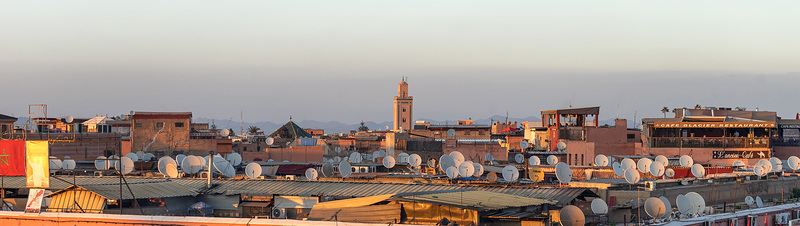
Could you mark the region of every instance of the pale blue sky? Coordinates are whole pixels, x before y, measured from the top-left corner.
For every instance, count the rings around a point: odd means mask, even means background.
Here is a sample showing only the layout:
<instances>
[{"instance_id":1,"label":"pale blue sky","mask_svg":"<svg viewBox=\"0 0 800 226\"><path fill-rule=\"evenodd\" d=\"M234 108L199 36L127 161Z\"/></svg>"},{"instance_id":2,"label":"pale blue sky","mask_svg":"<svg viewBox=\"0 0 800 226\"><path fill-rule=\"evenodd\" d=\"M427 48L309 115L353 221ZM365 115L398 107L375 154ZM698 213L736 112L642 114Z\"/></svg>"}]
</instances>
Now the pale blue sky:
<instances>
[{"instance_id":1,"label":"pale blue sky","mask_svg":"<svg viewBox=\"0 0 800 226\"><path fill-rule=\"evenodd\" d=\"M48 103L51 116L70 115L81 117L124 114L131 110L154 111L193 111L197 117L237 118L243 109L246 121L284 121L291 115L298 119L351 122L362 120L381 121L391 120L391 99L401 76L409 76L410 92L416 98L415 118L451 119L482 118L508 111L513 118L539 114L541 110L578 106L601 106L601 118L619 117L661 117L660 106L677 107L698 104L778 111L783 117L795 116L800 74L800 2L796 1L595 1L589 2L541 1L124 1L0 1L0 78L5 82L0 92L4 97L1 113L25 116L28 103Z\"/></svg>"}]
</instances>

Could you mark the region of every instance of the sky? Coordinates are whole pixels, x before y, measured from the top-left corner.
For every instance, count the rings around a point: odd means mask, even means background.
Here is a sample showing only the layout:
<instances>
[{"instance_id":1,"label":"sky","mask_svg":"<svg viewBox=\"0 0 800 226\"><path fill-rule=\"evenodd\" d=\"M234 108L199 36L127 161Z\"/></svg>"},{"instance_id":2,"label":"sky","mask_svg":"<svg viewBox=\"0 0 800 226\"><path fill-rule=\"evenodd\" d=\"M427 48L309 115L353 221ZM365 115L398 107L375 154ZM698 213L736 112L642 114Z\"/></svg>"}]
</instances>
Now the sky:
<instances>
[{"instance_id":1,"label":"sky","mask_svg":"<svg viewBox=\"0 0 800 226\"><path fill-rule=\"evenodd\" d=\"M118 115L136 111L192 111L195 117L243 120L285 122L291 116L297 120L339 121L347 123L392 120L392 100L402 76L408 76L409 92L414 98L414 118L458 120L508 114L512 117L538 116L542 110L600 105L600 119L662 117L661 108L704 106L733 107L774 111L785 118L800 112L797 102L800 66L800 1L660 1L499 1L75 1L0 1L0 96L0 114L27 116L29 104L48 104L48 117Z\"/></svg>"}]
</instances>

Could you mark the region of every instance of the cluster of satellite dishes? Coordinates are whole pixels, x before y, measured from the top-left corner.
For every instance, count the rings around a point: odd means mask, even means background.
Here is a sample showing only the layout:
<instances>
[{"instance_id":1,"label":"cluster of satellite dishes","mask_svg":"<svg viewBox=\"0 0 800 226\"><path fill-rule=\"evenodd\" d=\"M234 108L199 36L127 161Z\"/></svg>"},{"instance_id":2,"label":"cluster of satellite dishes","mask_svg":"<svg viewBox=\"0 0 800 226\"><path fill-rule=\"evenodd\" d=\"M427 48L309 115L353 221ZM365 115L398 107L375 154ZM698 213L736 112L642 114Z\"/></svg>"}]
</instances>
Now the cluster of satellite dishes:
<instances>
[{"instance_id":1,"label":"cluster of satellite dishes","mask_svg":"<svg viewBox=\"0 0 800 226\"><path fill-rule=\"evenodd\" d=\"M760 208L764 207L764 205L763 200L759 197L761 196L756 196L755 200L754 198L750 196L746 196L745 199L745 203L749 206L753 206L751 205L756 204L757 207Z\"/></svg>"},{"instance_id":2,"label":"cluster of satellite dishes","mask_svg":"<svg viewBox=\"0 0 800 226\"><path fill-rule=\"evenodd\" d=\"M209 156L202 157L191 155L178 154L174 159L169 156L164 156L158 159L157 166L158 170L161 174L171 178L175 178L179 177L179 172L186 174L196 174L205 169L209 169ZM114 155L109 157L100 156L94 161L94 165L97 170L106 170L113 169L118 170L123 174L130 174L134 169L134 162L143 161L152 161L155 156L150 153L143 153L140 151L136 153L129 153L122 157ZM224 158L219 154L213 156L210 161L211 168L223 176L230 178L234 177L236 173L235 167L239 166L242 162L242 158L240 154L236 153L230 153ZM51 159L51 165L53 165L54 159Z\"/></svg>"},{"instance_id":3,"label":"cluster of satellite dishes","mask_svg":"<svg viewBox=\"0 0 800 226\"><path fill-rule=\"evenodd\" d=\"M616 162L611 158L601 154L595 157L595 165L602 166L607 166L611 161L611 166L617 176L625 178L627 182L633 184L638 182L640 178L639 172L646 174L650 174L658 178L664 176L670 178L675 176L675 170L666 168L669 164L668 158L662 155L657 156L654 160L649 158L642 158L637 161L629 158L625 158L620 162ZM691 171L694 176L698 178L701 178L705 176L705 168L699 164L694 164L693 160L690 156L684 155L680 157L680 165L683 167L691 167Z\"/></svg>"},{"instance_id":4,"label":"cluster of satellite dishes","mask_svg":"<svg viewBox=\"0 0 800 226\"><path fill-rule=\"evenodd\" d=\"M483 165L479 163L475 163L471 161L465 161L463 154L457 151L454 151L449 154L443 155L439 158L438 164L438 168L443 171L444 171L447 176L452 179L459 177L479 177L483 175L484 171Z\"/></svg>"},{"instance_id":5,"label":"cluster of satellite dishes","mask_svg":"<svg viewBox=\"0 0 800 226\"><path fill-rule=\"evenodd\" d=\"M69 169L67 170L75 169L76 165L77 165L75 160L71 159L71 157L69 156L65 156L63 161L54 156L50 156L49 163L50 172L53 173L57 171L59 169Z\"/></svg>"},{"instance_id":6,"label":"cluster of satellite dishes","mask_svg":"<svg viewBox=\"0 0 800 226\"><path fill-rule=\"evenodd\" d=\"M679 194L676 198L676 204L679 211L682 217L686 217L690 218L700 216L704 213L706 205L703 197L699 194L695 192L690 192L686 194Z\"/></svg>"}]
</instances>

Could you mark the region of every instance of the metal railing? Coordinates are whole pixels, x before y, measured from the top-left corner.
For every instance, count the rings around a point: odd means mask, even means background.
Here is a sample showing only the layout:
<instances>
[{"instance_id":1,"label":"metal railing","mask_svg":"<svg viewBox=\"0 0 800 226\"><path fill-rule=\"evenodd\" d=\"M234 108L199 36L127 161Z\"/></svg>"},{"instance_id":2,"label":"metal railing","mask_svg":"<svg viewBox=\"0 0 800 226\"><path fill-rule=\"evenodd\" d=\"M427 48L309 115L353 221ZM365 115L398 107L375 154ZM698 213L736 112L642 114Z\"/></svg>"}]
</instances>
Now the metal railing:
<instances>
[{"instance_id":1,"label":"metal railing","mask_svg":"<svg viewBox=\"0 0 800 226\"><path fill-rule=\"evenodd\" d=\"M736 137L714 137L710 138L706 137L654 137L652 140L652 147L655 148L766 148L770 147L770 139L765 137L758 138Z\"/></svg>"},{"instance_id":2,"label":"metal railing","mask_svg":"<svg viewBox=\"0 0 800 226\"><path fill-rule=\"evenodd\" d=\"M780 139L772 139L771 141L774 147L775 146L800 146L800 139L796 138L784 138Z\"/></svg>"}]
</instances>

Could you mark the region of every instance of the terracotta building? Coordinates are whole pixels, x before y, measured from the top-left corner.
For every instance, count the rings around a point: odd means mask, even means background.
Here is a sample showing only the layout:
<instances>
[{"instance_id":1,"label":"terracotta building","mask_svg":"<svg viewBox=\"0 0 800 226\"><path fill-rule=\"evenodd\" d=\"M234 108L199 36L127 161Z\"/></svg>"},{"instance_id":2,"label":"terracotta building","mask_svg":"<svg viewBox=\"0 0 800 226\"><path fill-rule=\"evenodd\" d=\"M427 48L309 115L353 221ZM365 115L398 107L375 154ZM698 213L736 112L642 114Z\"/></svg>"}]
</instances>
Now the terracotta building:
<instances>
[{"instance_id":1,"label":"terracotta building","mask_svg":"<svg viewBox=\"0 0 800 226\"><path fill-rule=\"evenodd\" d=\"M393 129L398 132L402 127L404 131L412 129L413 111L413 97L408 95L408 82L407 84L404 78L398 85L398 95L394 97L394 114Z\"/></svg>"}]
</instances>

